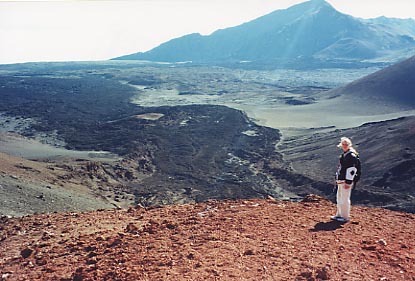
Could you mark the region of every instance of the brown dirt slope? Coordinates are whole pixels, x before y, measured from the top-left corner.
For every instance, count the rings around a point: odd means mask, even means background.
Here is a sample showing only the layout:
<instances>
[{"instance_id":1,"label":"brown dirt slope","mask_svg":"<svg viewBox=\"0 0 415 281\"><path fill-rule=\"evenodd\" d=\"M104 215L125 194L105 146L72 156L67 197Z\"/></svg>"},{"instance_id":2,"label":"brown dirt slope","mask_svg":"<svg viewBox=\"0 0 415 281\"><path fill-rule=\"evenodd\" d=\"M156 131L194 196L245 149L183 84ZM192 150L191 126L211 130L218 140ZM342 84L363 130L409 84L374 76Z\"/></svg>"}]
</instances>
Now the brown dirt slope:
<instances>
[{"instance_id":1,"label":"brown dirt slope","mask_svg":"<svg viewBox=\"0 0 415 281\"><path fill-rule=\"evenodd\" d=\"M327 96L336 96L340 95L346 97L348 101L356 100L365 104L374 106L391 107L398 105L402 108L409 109L413 109L415 105L414 92L415 94L415 55L413 57L369 75L339 88L334 89L323 94Z\"/></svg>"},{"instance_id":2,"label":"brown dirt slope","mask_svg":"<svg viewBox=\"0 0 415 281\"><path fill-rule=\"evenodd\" d=\"M68 213L40 215L9 219L3 217L0 226L0 272L2 280L415 280L415 215L380 209L353 207L352 211L353 217L352 222L343 225L329 220L328 216L334 212L335 205L316 196L309 196L304 202L298 203L268 200L226 201L210 201L198 204L169 206L157 208L136 208L78 213Z\"/></svg>"},{"instance_id":3,"label":"brown dirt slope","mask_svg":"<svg viewBox=\"0 0 415 281\"><path fill-rule=\"evenodd\" d=\"M126 176L135 177L139 176L132 161L128 159L117 162L118 166L101 162L90 161L80 159L64 158L45 161L33 161L8 155L0 152L0 216L22 216L37 213L80 211L88 211L105 208L128 207L134 203L134 196L126 191L124 183Z\"/></svg>"}]
</instances>

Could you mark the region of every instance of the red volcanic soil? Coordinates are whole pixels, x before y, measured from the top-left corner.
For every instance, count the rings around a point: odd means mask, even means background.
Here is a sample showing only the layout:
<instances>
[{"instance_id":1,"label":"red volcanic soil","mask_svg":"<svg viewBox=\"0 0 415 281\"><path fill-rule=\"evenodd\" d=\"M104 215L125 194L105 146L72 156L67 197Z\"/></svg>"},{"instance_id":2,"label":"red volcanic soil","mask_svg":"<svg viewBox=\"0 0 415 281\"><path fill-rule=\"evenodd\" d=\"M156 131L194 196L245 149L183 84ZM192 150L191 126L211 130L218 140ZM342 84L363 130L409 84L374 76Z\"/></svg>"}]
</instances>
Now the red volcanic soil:
<instances>
[{"instance_id":1,"label":"red volcanic soil","mask_svg":"<svg viewBox=\"0 0 415 281\"><path fill-rule=\"evenodd\" d=\"M335 213L335 205L319 197L309 196L302 202L298 203L269 200L215 201L189 205L175 205L149 209L139 208L98 211L82 213L58 213L17 218L2 218L0 226L0 280L415 280L415 215L386 210L353 206L352 211L352 221L345 224L330 221L329 216Z\"/></svg>"}]
</instances>

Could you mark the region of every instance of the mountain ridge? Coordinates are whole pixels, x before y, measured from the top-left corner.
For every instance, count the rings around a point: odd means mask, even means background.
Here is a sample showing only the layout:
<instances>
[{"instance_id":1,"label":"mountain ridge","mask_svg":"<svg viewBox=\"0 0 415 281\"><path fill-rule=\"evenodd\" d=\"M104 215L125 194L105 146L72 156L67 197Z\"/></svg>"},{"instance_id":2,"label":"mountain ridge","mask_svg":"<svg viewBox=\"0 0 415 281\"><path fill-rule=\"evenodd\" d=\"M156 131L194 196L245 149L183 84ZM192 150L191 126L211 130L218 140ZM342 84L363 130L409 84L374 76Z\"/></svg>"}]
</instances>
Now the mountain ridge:
<instances>
[{"instance_id":1,"label":"mountain ridge","mask_svg":"<svg viewBox=\"0 0 415 281\"><path fill-rule=\"evenodd\" d=\"M406 109L415 109L415 103L414 95L415 91L415 56L412 57L393 65L378 71L341 87L334 89L322 94L324 96L335 97L340 96L358 101L363 99L366 100L373 100L373 103L381 103L386 104L389 106L396 105Z\"/></svg>"},{"instance_id":2,"label":"mountain ridge","mask_svg":"<svg viewBox=\"0 0 415 281\"><path fill-rule=\"evenodd\" d=\"M248 61L291 60L301 59L306 60L314 59L322 61L331 60L359 61L375 59L387 56L397 57L404 55L407 48L415 47L415 35L409 32L411 25L397 20L389 19L395 23L393 27L385 27L384 20L362 20L339 12L324 0L304 2L283 10L277 10L258 18L240 25L218 30L209 35L194 33L170 40L147 52L132 54L115 58L115 60L141 60L175 62L191 61L197 63L208 63Z\"/></svg>"}]
</instances>

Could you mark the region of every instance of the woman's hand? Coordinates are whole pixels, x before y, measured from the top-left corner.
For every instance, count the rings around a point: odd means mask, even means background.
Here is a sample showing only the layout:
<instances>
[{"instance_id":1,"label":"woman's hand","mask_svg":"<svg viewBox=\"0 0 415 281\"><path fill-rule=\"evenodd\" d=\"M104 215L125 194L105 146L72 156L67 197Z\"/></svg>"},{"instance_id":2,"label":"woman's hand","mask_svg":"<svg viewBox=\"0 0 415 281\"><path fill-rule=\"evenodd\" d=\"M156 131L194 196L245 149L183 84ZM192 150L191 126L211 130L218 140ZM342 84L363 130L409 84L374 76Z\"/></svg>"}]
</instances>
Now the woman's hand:
<instances>
[{"instance_id":1,"label":"woman's hand","mask_svg":"<svg viewBox=\"0 0 415 281\"><path fill-rule=\"evenodd\" d=\"M344 186L345 189L348 189L352 187L351 183L350 185L345 183Z\"/></svg>"}]
</instances>

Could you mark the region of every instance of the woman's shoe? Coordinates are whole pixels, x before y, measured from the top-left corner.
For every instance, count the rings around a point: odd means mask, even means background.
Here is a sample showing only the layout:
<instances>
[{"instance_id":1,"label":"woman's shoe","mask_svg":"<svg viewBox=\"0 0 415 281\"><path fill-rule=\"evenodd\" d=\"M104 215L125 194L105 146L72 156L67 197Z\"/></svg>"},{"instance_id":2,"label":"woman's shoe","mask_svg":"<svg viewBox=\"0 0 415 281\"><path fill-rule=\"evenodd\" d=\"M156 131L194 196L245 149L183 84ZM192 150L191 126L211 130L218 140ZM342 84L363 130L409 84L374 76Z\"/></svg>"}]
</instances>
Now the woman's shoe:
<instances>
[{"instance_id":1,"label":"woman's shoe","mask_svg":"<svg viewBox=\"0 0 415 281\"><path fill-rule=\"evenodd\" d=\"M338 217L336 220L340 222L345 223L349 221L349 219L346 219L342 217Z\"/></svg>"}]
</instances>

